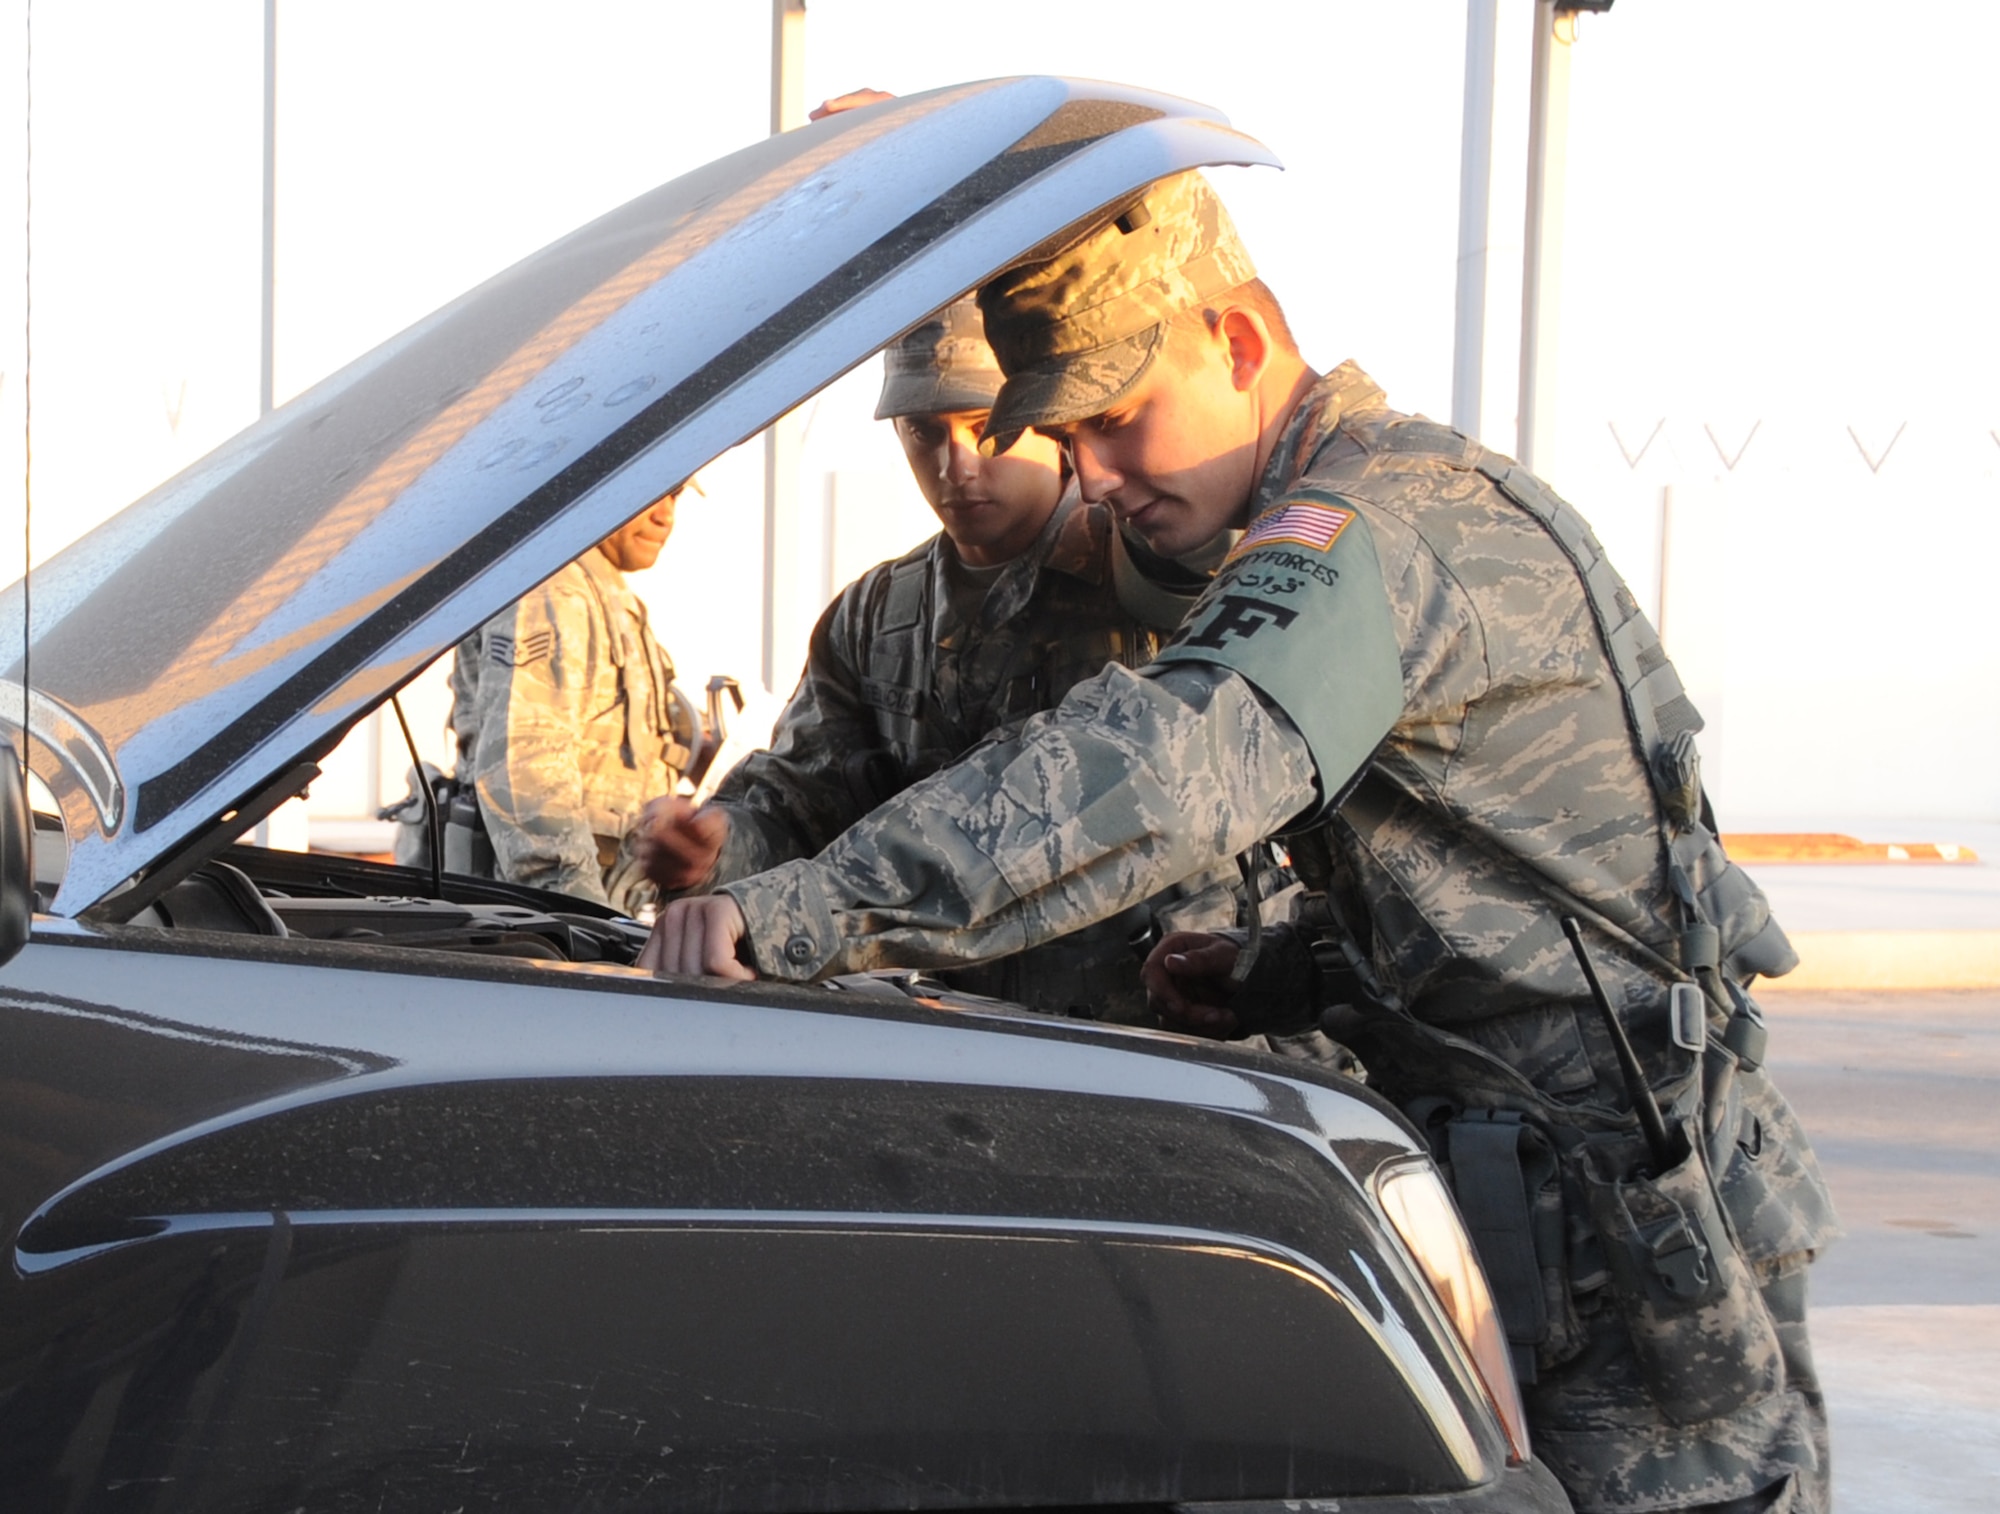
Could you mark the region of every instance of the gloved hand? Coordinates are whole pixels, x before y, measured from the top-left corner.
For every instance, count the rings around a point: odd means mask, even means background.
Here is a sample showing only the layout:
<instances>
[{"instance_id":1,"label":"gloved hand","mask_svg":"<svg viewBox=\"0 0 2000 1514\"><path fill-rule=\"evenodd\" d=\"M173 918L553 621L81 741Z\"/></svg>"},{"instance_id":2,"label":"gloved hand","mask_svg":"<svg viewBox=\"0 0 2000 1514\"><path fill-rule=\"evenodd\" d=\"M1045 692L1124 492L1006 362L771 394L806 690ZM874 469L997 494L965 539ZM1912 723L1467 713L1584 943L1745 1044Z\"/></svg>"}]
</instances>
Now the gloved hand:
<instances>
[{"instance_id":1,"label":"gloved hand","mask_svg":"<svg viewBox=\"0 0 2000 1514\"><path fill-rule=\"evenodd\" d=\"M633 831L633 853L648 879L665 895L697 887L708 880L730 832L727 812L707 807L698 808L689 800L675 794L649 800Z\"/></svg>"},{"instance_id":2,"label":"gloved hand","mask_svg":"<svg viewBox=\"0 0 2000 1514\"><path fill-rule=\"evenodd\" d=\"M1236 988L1229 977L1240 949L1238 942L1225 936L1199 932L1179 931L1166 934L1150 953L1140 972L1151 1005L1167 1029L1216 1038L1227 1038L1236 1030L1238 1016L1227 1006Z\"/></svg>"}]
</instances>

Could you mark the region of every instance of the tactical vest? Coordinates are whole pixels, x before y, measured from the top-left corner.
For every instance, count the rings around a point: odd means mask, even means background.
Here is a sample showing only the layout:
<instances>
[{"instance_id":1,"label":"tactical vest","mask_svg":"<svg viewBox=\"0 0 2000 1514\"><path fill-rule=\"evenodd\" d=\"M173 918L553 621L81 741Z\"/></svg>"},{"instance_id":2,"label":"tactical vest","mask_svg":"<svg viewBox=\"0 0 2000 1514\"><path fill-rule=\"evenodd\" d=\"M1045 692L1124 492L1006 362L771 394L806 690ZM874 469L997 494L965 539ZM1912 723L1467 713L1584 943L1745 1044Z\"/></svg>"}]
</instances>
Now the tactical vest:
<instances>
[{"instance_id":1,"label":"tactical vest","mask_svg":"<svg viewBox=\"0 0 2000 1514\"><path fill-rule=\"evenodd\" d=\"M1446 426L1418 418L1373 424L1366 408L1348 414L1346 404L1380 393L1366 380L1335 396L1344 412L1329 443L1375 458L1422 458L1477 472L1546 533L1575 570L1609 668L1619 688L1636 753L1659 801L1666 876L1682 924L1674 953L1662 953L1566 892L1548 888L1556 905L1603 930L1666 976L1723 974L1740 983L1755 975L1778 976L1796 967L1797 958L1756 884L1724 854L1701 783L1695 736L1704 726L1648 618L1581 516L1529 471ZM1721 1016L1732 1016L1736 1007L1722 982L1702 980Z\"/></svg>"},{"instance_id":2,"label":"tactical vest","mask_svg":"<svg viewBox=\"0 0 2000 1514\"><path fill-rule=\"evenodd\" d=\"M1579 514L1524 469L1446 427L1418 419L1381 423L1362 414L1340 418L1336 442L1372 458L1416 455L1475 471L1546 532L1575 571L1659 810L1661 859L1681 928L1665 953L1535 872L1551 905L1600 929L1668 984L1695 980L1709 1012L1669 1071L1660 1100L1679 1146L1664 1165L1626 1115L1553 1101L1485 1045L1415 1018L1381 980L1333 901L1337 849L1332 819L1294 840L1293 861L1315 894L1302 917L1330 999L1354 1003L1348 1024L1373 1074L1379 1054L1390 1092L1428 1137L1458 1200L1492 1286L1521 1381L1576 1358L1591 1337L1590 1309L1611 1310L1627 1322L1643 1390L1670 1422L1694 1425L1761 1413L1786 1387L1776 1336L1752 1268L1812 1252L1836 1231L1830 1201L1787 1105L1761 1073L1765 1031L1743 982L1789 971L1798 961L1757 887L1723 852L1701 784L1694 737L1703 724L1647 618Z\"/></svg>"},{"instance_id":3,"label":"tactical vest","mask_svg":"<svg viewBox=\"0 0 2000 1514\"><path fill-rule=\"evenodd\" d=\"M700 733L699 715L692 703L674 682L675 669L667 653L650 631L643 602L639 602L641 631L636 645L646 664L642 676L632 668L623 619L590 572L583 573L607 630L607 653L615 671L624 714L624 760L639 771L650 767L655 756L670 770L668 792L691 763Z\"/></svg>"},{"instance_id":4,"label":"tactical vest","mask_svg":"<svg viewBox=\"0 0 2000 1514\"><path fill-rule=\"evenodd\" d=\"M1069 691L1113 661L1135 669L1149 662L1159 647L1159 635L1132 619L1105 624L1101 591L1046 569L1035 599L1039 630L1027 654L1002 686L990 692L978 709L953 713L943 708L938 689L937 609L933 586L937 553L947 549L935 538L890 563L879 620L870 639L862 672L862 694L893 765L893 771L876 770L858 781L868 808L946 765L989 732L1055 707Z\"/></svg>"},{"instance_id":5,"label":"tactical vest","mask_svg":"<svg viewBox=\"0 0 2000 1514\"><path fill-rule=\"evenodd\" d=\"M1753 881L1724 854L1701 780L1695 737L1704 725L1647 617L1580 515L1531 474L1510 460L1480 447L1473 467L1544 528L1576 569L1649 776L1660 801L1669 880L1683 919L1676 967L1695 976L1726 967L1739 982L1753 975L1779 976L1795 968L1799 960ZM1725 1001L1717 1006L1726 1015L1733 1007Z\"/></svg>"}]
</instances>

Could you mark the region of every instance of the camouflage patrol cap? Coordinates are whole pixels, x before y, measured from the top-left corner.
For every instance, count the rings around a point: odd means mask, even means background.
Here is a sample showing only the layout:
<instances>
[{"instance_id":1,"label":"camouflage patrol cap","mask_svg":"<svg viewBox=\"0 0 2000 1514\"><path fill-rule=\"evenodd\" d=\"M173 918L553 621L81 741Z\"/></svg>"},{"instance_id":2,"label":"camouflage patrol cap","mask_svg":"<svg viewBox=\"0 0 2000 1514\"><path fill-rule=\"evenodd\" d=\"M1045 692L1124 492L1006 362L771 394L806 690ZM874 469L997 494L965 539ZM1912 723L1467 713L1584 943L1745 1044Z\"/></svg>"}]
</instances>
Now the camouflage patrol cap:
<instances>
[{"instance_id":1,"label":"camouflage patrol cap","mask_svg":"<svg viewBox=\"0 0 2000 1514\"><path fill-rule=\"evenodd\" d=\"M1193 170L1156 182L1118 215L1047 260L1009 269L978 291L986 335L1007 378L986 425L983 451L1000 452L1028 427L1074 422L1104 412L1135 384L1154 360L1170 318L1255 278L1256 270L1219 198L1199 173Z\"/></svg>"},{"instance_id":2,"label":"camouflage patrol cap","mask_svg":"<svg viewBox=\"0 0 2000 1514\"><path fill-rule=\"evenodd\" d=\"M969 295L936 312L884 351L885 379L875 414L876 419L990 410L1004 379L983 332L981 314Z\"/></svg>"}]
</instances>

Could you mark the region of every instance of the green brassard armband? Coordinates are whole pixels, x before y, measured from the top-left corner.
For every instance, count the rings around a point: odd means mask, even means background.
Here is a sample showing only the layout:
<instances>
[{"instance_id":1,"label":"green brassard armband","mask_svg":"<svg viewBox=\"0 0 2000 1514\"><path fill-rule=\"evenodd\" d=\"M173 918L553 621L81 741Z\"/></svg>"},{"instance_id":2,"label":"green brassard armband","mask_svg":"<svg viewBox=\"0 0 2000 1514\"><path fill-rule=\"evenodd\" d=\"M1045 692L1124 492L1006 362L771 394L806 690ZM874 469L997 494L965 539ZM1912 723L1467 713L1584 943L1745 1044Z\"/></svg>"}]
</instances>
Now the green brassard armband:
<instances>
[{"instance_id":1,"label":"green brassard armband","mask_svg":"<svg viewBox=\"0 0 2000 1514\"><path fill-rule=\"evenodd\" d=\"M1339 795L1403 713L1404 701L1400 649L1371 533L1356 506L1332 493L1300 488L1255 520L1156 663L1201 662L1225 666L1241 674L1292 721L1308 743L1323 798Z\"/></svg>"}]
</instances>

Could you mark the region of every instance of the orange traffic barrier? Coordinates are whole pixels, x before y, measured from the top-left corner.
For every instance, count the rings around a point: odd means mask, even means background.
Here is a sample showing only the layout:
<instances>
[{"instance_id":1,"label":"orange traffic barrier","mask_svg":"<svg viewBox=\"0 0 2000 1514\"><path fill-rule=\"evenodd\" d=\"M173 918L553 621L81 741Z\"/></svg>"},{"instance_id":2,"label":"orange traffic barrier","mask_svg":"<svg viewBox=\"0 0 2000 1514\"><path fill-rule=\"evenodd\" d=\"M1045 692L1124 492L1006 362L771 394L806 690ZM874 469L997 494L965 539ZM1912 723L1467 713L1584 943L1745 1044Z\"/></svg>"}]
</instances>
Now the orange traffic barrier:
<instances>
[{"instance_id":1,"label":"orange traffic barrier","mask_svg":"<svg viewBox=\"0 0 2000 1514\"><path fill-rule=\"evenodd\" d=\"M1865 843L1853 837L1836 833L1731 833L1720 838L1731 859L1739 863L1755 865L1775 864L1924 863L1968 864L1979 861L1973 848L1945 843Z\"/></svg>"}]
</instances>

